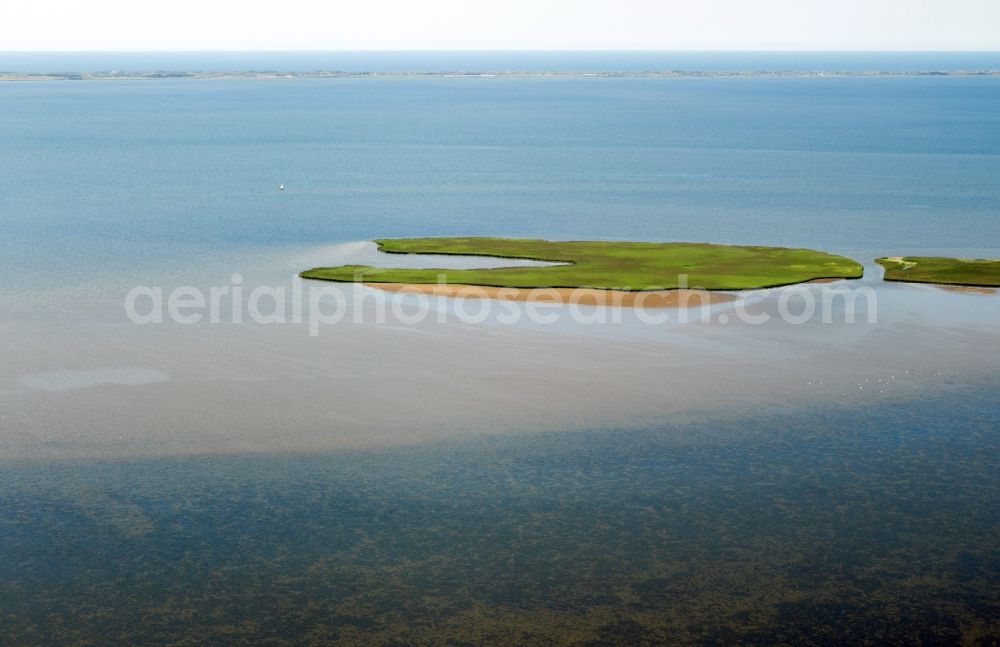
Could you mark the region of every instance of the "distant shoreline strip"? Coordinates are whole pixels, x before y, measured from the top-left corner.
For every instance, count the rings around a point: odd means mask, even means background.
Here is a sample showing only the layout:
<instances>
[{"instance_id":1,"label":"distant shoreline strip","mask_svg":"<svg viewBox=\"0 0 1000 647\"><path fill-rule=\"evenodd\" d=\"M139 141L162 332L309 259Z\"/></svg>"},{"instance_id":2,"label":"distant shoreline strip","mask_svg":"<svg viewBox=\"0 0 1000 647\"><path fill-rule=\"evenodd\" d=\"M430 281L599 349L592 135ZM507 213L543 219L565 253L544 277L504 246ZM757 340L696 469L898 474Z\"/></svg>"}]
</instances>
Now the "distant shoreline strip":
<instances>
[{"instance_id":1,"label":"distant shoreline strip","mask_svg":"<svg viewBox=\"0 0 1000 647\"><path fill-rule=\"evenodd\" d=\"M681 70L617 71L467 71L413 72L279 71L103 71L77 72L47 72L43 73L0 71L0 80L14 81L95 80L215 79L277 79L300 78L322 79L353 78L610 78L717 78L748 77L940 77L1000 76L1000 69L976 70L913 70L909 71L849 70L748 70L714 71Z\"/></svg>"}]
</instances>

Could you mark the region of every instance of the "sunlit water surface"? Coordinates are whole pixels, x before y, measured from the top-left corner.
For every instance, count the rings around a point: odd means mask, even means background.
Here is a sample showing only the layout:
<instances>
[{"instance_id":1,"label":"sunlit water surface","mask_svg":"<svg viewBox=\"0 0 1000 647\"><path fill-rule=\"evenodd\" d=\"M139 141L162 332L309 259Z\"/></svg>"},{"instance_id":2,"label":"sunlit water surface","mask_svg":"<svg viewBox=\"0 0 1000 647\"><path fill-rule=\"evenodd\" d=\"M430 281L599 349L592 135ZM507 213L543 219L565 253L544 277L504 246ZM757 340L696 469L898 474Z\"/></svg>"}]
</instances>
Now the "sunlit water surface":
<instances>
[{"instance_id":1,"label":"sunlit water surface","mask_svg":"<svg viewBox=\"0 0 1000 647\"><path fill-rule=\"evenodd\" d=\"M0 642L7 644L330 642L436 644L446 635L458 642L792 644L991 642L1000 638L998 584L1000 297L884 283L871 259L887 253L1000 257L1000 78L507 79L70 82L0 84L0 586ZM310 337L308 325L211 324L138 326L128 321L122 303L133 286L228 286L292 286L297 271L326 263L413 263L407 257L384 258L363 242L376 237L453 234L708 241L816 247L864 262L867 276L847 286L873 290L850 325L836 308L833 322L743 324L724 303L702 320L649 323L633 312L616 321L461 321L455 300L410 300L404 313L429 313L420 323L372 322L380 297L364 287L342 287L353 316ZM782 290L755 295L750 308L775 315Z\"/></svg>"}]
</instances>

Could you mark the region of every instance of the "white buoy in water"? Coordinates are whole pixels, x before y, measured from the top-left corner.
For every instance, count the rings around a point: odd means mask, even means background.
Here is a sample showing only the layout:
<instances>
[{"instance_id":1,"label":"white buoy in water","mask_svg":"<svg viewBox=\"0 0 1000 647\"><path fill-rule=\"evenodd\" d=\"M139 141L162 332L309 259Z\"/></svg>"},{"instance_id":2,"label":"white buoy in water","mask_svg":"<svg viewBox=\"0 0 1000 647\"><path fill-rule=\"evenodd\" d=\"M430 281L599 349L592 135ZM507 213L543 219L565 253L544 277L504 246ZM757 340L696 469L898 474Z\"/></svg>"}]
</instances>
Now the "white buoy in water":
<instances>
[{"instance_id":1,"label":"white buoy in water","mask_svg":"<svg viewBox=\"0 0 1000 647\"><path fill-rule=\"evenodd\" d=\"M284 184L280 184L279 189L280 191L284 191L285 190L285 186Z\"/></svg>"}]
</instances>

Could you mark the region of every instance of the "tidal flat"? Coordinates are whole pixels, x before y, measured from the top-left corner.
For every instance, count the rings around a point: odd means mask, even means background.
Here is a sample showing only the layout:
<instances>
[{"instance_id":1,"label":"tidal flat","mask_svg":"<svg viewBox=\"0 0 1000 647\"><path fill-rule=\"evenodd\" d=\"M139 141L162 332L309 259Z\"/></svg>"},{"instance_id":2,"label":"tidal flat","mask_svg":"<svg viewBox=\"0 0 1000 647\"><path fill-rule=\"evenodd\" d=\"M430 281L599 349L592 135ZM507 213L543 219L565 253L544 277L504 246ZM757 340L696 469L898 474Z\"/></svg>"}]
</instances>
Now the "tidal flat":
<instances>
[{"instance_id":1,"label":"tidal flat","mask_svg":"<svg viewBox=\"0 0 1000 647\"><path fill-rule=\"evenodd\" d=\"M646 427L678 414L745 418L774 407L793 408L885 402L935 392L953 380L994 380L1000 359L1000 298L871 280L859 285L871 288L875 300L859 299L849 325L847 300L833 299L828 324L819 309L810 320L796 325L780 318L783 298L799 314L808 295L818 304L838 284L813 284L765 291L744 306L748 315L768 318L760 324L741 321L734 302L707 308L655 310L663 320L652 324L638 310L582 307L576 321L569 306L545 305L544 316L557 315L556 321L535 322L527 315L513 325L498 320L508 312L493 309L493 316L470 324L458 316L466 306L480 312L494 302L441 298L403 302L403 318L376 319L387 294L358 285L323 286L344 291L344 302L358 309L311 337L308 324L151 324L92 322L6 322L0 340L0 413L6 432L0 440L0 456L10 458L121 457L150 455L256 453L358 449L528 431L557 431L606 426ZM505 304L529 310L533 304Z\"/></svg>"}]
</instances>

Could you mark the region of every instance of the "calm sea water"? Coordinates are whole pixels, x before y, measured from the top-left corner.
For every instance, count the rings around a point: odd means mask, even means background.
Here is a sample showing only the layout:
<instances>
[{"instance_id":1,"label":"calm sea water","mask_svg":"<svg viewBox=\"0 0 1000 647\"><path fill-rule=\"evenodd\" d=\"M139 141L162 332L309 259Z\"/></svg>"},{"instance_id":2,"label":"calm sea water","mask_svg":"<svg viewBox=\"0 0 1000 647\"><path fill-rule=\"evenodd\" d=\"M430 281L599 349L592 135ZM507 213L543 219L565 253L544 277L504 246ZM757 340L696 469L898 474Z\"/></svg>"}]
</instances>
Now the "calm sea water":
<instances>
[{"instance_id":1,"label":"calm sea water","mask_svg":"<svg viewBox=\"0 0 1000 647\"><path fill-rule=\"evenodd\" d=\"M994 376L966 378L958 371L938 379L923 397L787 407L778 393L741 406L742 418L725 415L731 393L722 393L716 415L565 433L517 435L378 451L156 459L0 461L0 641L6 644L263 642L389 644L481 643L930 644L1000 640L999 586L1000 386ZM288 277L306 249L382 236L466 234L708 241L809 246L848 254L866 263L881 253L931 253L1000 257L1000 78L867 78L277 80L0 83L0 378L0 432L11 447L33 433L43 450L71 446L78 421L111 447L131 419L167 439L191 430L170 425L211 413L225 427L226 407L244 406L266 388L298 390L303 379L329 389L331 403L360 377L392 383L363 360L387 342L377 336L337 347L336 334L315 342L342 351L343 375L323 373L326 354L304 355L265 330L215 336L199 353L200 329L175 339L157 330L120 334L121 298L134 284L224 281L235 270L266 280ZM579 55L482 55L446 60L517 69L680 68L884 69L998 67L995 55ZM390 69L443 67L440 55L167 56L0 55L0 69ZM894 286L882 293L892 316L871 334L889 352L899 340L975 350L980 367L997 351L985 327L997 317L994 297L980 297L960 326L947 318L962 296ZM72 376L132 366L134 361L176 386L113 381L103 389L27 392L23 376ZM770 356L789 335L770 328L733 332L732 346ZM821 336L844 344L843 354L809 355L810 370L866 360L851 354L855 328ZM295 420L262 399L259 417L279 438ZM57 428L28 433L8 422L34 413ZM408 349L397 339L384 357L405 372ZM182 375L201 353L206 364L185 381ZM77 330L95 340L92 351L73 341ZM748 373L745 379L765 386L777 376ZM261 366L280 366L277 377L260 378ZM78 372L59 373L63 354ZM430 377L414 370L411 390ZM173 357L178 343L196 350Z\"/></svg>"},{"instance_id":2,"label":"calm sea water","mask_svg":"<svg viewBox=\"0 0 1000 647\"><path fill-rule=\"evenodd\" d=\"M55 279L120 291L151 272L168 279L190 279L191 264L218 261L230 272L233 258L247 258L281 246L370 239L379 236L466 234L709 241L807 246L852 254L863 261L888 253L956 253L968 256L1000 255L1000 78L512 79L199 81L3 83L0 87L0 268L6 277L0 293L52 286Z\"/></svg>"}]
</instances>

